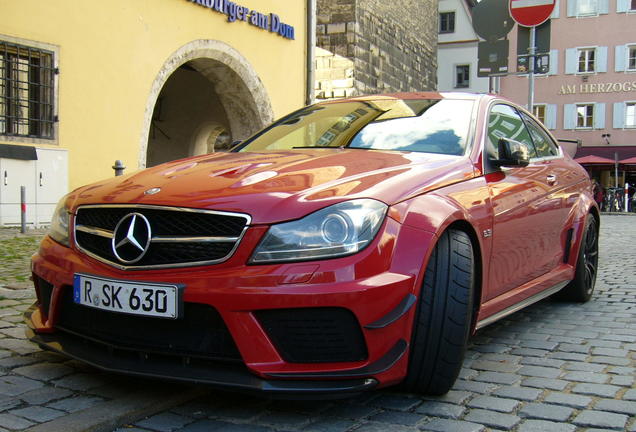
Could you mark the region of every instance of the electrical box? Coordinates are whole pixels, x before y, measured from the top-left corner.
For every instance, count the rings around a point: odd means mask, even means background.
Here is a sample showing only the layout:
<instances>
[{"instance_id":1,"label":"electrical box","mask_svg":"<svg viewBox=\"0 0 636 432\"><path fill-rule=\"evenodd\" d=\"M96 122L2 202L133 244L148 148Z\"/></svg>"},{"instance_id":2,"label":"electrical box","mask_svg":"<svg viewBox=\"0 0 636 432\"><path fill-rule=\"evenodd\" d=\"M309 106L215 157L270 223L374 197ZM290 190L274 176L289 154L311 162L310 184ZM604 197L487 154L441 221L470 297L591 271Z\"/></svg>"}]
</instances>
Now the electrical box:
<instances>
[{"instance_id":1,"label":"electrical box","mask_svg":"<svg viewBox=\"0 0 636 432\"><path fill-rule=\"evenodd\" d=\"M25 186L26 221L28 225L37 227L50 224L53 212L58 201L68 190L68 152L64 149L54 149L36 148L34 153L24 152L9 152L0 156L0 226L21 224L21 186ZM24 156L26 153L33 156Z\"/></svg>"}]
</instances>

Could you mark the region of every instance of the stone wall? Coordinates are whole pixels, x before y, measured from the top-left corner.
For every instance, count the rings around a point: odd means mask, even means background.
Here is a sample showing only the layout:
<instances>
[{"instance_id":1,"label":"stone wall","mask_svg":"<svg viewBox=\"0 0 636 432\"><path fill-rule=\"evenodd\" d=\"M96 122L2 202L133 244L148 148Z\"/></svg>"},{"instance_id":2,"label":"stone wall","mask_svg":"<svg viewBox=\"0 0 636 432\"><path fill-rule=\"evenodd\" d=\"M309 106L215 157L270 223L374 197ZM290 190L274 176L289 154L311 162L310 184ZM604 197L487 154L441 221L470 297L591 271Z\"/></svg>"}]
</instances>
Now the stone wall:
<instances>
[{"instance_id":1,"label":"stone wall","mask_svg":"<svg viewBox=\"0 0 636 432\"><path fill-rule=\"evenodd\" d=\"M346 57L331 52L325 49L320 48L316 48L315 52L316 64L316 79L315 95L317 99L327 99L352 96L355 92L354 79L354 61Z\"/></svg>"},{"instance_id":2,"label":"stone wall","mask_svg":"<svg viewBox=\"0 0 636 432\"><path fill-rule=\"evenodd\" d=\"M331 52L334 62L325 61L330 55L323 53L317 55L316 74L316 97L323 98L389 92L434 90L436 86L437 14L437 0L317 0L317 46ZM339 57L347 58L353 62L353 71L343 76L333 64L343 64ZM350 83L341 81L332 86L328 81L330 75L338 75L338 80L353 79L351 88L341 85Z\"/></svg>"}]
</instances>

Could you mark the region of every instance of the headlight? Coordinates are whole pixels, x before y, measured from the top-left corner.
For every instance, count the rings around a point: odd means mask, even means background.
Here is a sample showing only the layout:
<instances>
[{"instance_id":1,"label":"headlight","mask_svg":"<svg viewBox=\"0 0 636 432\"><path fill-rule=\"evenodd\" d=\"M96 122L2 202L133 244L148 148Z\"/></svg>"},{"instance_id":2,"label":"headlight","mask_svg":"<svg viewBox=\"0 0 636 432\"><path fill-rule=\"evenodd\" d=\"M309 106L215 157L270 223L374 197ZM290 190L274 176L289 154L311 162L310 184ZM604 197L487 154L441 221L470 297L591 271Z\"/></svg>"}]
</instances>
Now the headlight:
<instances>
[{"instance_id":1,"label":"headlight","mask_svg":"<svg viewBox=\"0 0 636 432\"><path fill-rule=\"evenodd\" d=\"M377 233L384 219L387 208L386 204L372 199L359 199L336 204L313 213L299 220L275 225L270 228L256 249L250 263L260 263L290 261L299 261L337 257L352 254L361 250L371 242Z\"/></svg>"},{"instance_id":2,"label":"headlight","mask_svg":"<svg viewBox=\"0 0 636 432\"><path fill-rule=\"evenodd\" d=\"M59 202L53 214L50 228L48 232L48 235L57 242L65 246L69 247L69 228L70 214L68 209L66 206L66 195Z\"/></svg>"}]
</instances>

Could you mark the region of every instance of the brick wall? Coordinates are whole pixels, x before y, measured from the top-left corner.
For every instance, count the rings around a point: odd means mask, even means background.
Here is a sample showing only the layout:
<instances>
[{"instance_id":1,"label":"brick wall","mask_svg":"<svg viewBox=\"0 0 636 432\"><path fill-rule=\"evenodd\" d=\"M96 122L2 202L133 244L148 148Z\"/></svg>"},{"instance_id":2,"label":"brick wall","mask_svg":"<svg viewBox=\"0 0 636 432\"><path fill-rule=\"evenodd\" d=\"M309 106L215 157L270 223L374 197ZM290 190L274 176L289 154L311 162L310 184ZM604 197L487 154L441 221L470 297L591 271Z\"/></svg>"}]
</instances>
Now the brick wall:
<instances>
[{"instance_id":1,"label":"brick wall","mask_svg":"<svg viewBox=\"0 0 636 432\"><path fill-rule=\"evenodd\" d=\"M437 0L317 0L317 45L330 53L317 50L316 79L316 98L325 98L386 92L434 90L436 86L437 12ZM341 58L352 60L353 68L345 62ZM330 83L335 78L338 83Z\"/></svg>"}]
</instances>

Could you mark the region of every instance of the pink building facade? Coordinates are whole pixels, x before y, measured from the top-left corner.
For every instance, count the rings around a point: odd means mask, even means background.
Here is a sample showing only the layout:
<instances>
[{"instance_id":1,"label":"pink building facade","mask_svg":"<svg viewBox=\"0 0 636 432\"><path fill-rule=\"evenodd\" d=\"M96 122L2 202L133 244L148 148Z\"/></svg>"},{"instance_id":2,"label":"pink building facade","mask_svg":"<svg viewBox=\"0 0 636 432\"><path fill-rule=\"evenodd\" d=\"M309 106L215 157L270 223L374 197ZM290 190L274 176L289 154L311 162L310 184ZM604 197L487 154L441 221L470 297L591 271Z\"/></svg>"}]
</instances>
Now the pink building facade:
<instances>
[{"instance_id":1,"label":"pink building facade","mask_svg":"<svg viewBox=\"0 0 636 432\"><path fill-rule=\"evenodd\" d=\"M636 0L557 0L556 9L551 19L550 66L548 73L536 75L533 111L558 138L581 140L583 147L578 150L576 157L592 155L613 159L625 160L636 156ZM615 168L601 165L588 167L591 175L605 186L623 185L626 181L633 185L636 181L636 166L620 164L618 178L614 177ZM500 94L527 107L528 99L528 75L512 75L500 79ZM509 33L510 45L509 61L511 70L516 70L518 27Z\"/></svg>"}]
</instances>

